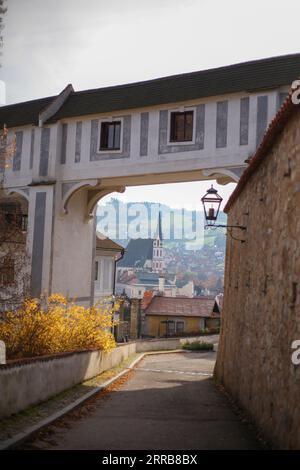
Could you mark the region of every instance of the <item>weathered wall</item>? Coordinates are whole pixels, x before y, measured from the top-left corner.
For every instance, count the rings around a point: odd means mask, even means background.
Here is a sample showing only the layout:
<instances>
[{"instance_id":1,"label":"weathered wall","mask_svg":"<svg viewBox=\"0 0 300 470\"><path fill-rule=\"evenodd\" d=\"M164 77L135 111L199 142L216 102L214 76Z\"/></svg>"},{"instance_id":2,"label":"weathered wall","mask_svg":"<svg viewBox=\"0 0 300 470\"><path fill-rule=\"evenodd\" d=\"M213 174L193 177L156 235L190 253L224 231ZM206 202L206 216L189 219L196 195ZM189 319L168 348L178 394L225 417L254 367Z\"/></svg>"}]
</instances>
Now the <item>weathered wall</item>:
<instances>
[{"instance_id":1,"label":"weathered wall","mask_svg":"<svg viewBox=\"0 0 300 470\"><path fill-rule=\"evenodd\" d=\"M136 352L136 343L131 343L119 347L109 352L98 351L82 352L71 354L64 354L59 357L49 357L47 360L43 359L30 360L24 363L13 365L0 366L0 418L4 417L25 409L31 405L44 401L53 396L73 386L97 375L117 365L132 354Z\"/></svg>"},{"instance_id":2,"label":"weathered wall","mask_svg":"<svg viewBox=\"0 0 300 470\"><path fill-rule=\"evenodd\" d=\"M193 334L197 335L200 331L201 328L204 328L204 324L207 328L213 328L218 326L219 320L206 318L204 323L204 318L198 317L172 317L165 315L154 315L146 314L146 334L153 337L164 337L166 333L166 324L162 323L163 322L171 319L176 322L180 321L184 321L184 334Z\"/></svg>"},{"instance_id":3,"label":"weathered wall","mask_svg":"<svg viewBox=\"0 0 300 470\"><path fill-rule=\"evenodd\" d=\"M218 318L207 318L205 323L205 327L209 329L213 329L221 327L220 326L220 319Z\"/></svg>"},{"instance_id":4,"label":"weathered wall","mask_svg":"<svg viewBox=\"0 0 300 470\"><path fill-rule=\"evenodd\" d=\"M297 110L258 169L253 175L229 211L228 224L247 224L247 230L245 235L246 243L240 243L228 237L225 276L225 289L222 328L215 374L236 399L250 412L274 447L300 449L300 366L293 365L291 361L291 344L293 340L300 339L300 125L300 111ZM244 233L236 231L235 236L242 238Z\"/></svg>"},{"instance_id":5,"label":"weathered wall","mask_svg":"<svg viewBox=\"0 0 300 470\"><path fill-rule=\"evenodd\" d=\"M171 350L180 349L184 343L191 343L196 341L217 343L219 337L215 335L209 336L199 336L183 338L166 338L141 341L137 341L136 346L136 352L160 351L164 351Z\"/></svg>"}]
</instances>

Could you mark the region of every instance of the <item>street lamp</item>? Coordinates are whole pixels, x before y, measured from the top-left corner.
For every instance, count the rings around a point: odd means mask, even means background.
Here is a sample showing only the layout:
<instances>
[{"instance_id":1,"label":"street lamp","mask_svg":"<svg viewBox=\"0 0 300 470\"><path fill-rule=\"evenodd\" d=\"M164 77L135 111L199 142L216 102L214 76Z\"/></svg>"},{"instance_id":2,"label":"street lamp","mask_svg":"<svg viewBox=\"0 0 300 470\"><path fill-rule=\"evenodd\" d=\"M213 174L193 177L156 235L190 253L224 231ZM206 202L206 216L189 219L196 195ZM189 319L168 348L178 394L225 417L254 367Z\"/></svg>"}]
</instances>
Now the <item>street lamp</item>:
<instances>
[{"instance_id":1,"label":"street lamp","mask_svg":"<svg viewBox=\"0 0 300 470\"><path fill-rule=\"evenodd\" d=\"M203 205L205 217L206 222L209 222L208 226L209 225L214 225L214 224L217 219L219 212L220 206L222 202L222 197L218 194L217 190L213 188L212 184L211 187L202 198L201 200Z\"/></svg>"},{"instance_id":2,"label":"street lamp","mask_svg":"<svg viewBox=\"0 0 300 470\"><path fill-rule=\"evenodd\" d=\"M206 222L205 228L229 228L227 229L237 228L241 230L246 230L246 226L236 225L228 225L216 224L217 219L222 201L222 197L218 194L217 190L211 184L211 187L201 199L203 205L205 218ZM238 241L244 241L243 239Z\"/></svg>"}]
</instances>

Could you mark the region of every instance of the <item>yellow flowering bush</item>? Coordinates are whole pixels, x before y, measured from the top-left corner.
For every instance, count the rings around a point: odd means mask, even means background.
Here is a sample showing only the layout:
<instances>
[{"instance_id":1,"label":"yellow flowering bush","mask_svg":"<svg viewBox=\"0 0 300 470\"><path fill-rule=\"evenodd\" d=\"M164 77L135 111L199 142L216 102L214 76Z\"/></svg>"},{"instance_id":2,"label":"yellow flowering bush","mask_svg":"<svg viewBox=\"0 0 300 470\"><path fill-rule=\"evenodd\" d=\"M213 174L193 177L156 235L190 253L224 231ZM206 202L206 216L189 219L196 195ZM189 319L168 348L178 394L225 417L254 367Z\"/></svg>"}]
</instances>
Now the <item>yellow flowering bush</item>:
<instances>
[{"instance_id":1,"label":"yellow flowering bush","mask_svg":"<svg viewBox=\"0 0 300 470\"><path fill-rule=\"evenodd\" d=\"M110 300L89 308L77 305L74 301L69 302L65 297L59 294L54 294L42 302L35 299L26 299L17 311L6 313L4 318L0 322L0 337L6 344L8 358L14 358L31 357L70 351L96 348L108 351L116 346L111 330L114 323L113 317L114 309Z\"/></svg>"}]
</instances>

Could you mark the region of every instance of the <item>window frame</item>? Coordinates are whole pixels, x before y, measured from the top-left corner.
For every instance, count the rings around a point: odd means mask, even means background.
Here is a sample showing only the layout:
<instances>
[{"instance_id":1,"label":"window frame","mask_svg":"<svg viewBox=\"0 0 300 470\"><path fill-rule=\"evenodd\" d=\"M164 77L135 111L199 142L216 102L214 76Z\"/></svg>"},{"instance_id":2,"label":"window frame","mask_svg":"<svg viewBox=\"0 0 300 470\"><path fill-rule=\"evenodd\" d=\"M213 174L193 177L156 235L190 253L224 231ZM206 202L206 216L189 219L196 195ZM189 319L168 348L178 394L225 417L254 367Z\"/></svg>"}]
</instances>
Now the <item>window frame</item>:
<instances>
[{"instance_id":1,"label":"window frame","mask_svg":"<svg viewBox=\"0 0 300 470\"><path fill-rule=\"evenodd\" d=\"M168 323L166 323L166 336L171 336L176 334L176 321L174 320L167 320ZM170 325L171 325L172 323L172 328L174 325L174 330L173 328L171 332L169 326Z\"/></svg>"},{"instance_id":2,"label":"window frame","mask_svg":"<svg viewBox=\"0 0 300 470\"><path fill-rule=\"evenodd\" d=\"M168 140L167 141L167 145L171 145L175 146L180 145L193 145L195 144L196 134L196 108L195 106L193 107L189 107L179 108L168 110L168 117L167 136ZM193 114L192 138L191 140L185 140L181 141L171 140L171 139L172 114L181 113L186 113L188 112L192 112Z\"/></svg>"},{"instance_id":3,"label":"window frame","mask_svg":"<svg viewBox=\"0 0 300 470\"><path fill-rule=\"evenodd\" d=\"M184 334L185 332L185 321L183 320L176 320L176 333L180 334ZM182 324L183 326L182 331L178 331L178 324Z\"/></svg>"},{"instance_id":4,"label":"window frame","mask_svg":"<svg viewBox=\"0 0 300 470\"><path fill-rule=\"evenodd\" d=\"M123 118L121 117L115 117L113 118L104 118L99 120L98 129L97 154L98 153L99 154L122 153L123 145ZM120 123L120 147L111 149L107 148L108 149L101 148L101 142L102 124L106 124L105 123L109 124L113 124Z\"/></svg>"}]
</instances>

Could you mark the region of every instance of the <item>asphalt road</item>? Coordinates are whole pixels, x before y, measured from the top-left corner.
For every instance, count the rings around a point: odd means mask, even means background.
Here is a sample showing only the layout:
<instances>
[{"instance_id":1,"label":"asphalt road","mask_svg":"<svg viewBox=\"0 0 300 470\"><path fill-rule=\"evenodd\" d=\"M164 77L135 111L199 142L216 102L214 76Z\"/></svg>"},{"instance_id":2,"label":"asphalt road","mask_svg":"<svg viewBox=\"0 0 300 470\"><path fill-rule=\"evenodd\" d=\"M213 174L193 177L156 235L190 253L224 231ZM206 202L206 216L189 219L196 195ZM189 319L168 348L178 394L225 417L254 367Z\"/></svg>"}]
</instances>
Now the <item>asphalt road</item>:
<instances>
[{"instance_id":1,"label":"asphalt road","mask_svg":"<svg viewBox=\"0 0 300 470\"><path fill-rule=\"evenodd\" d=\"M205 353L176 353L147 356L119 389L113 390L103 399L97 400L75 418L66 418L65 422L47 429L32 442L33 448L40 449L76 449L133 450L144 449L150 450L219 449L259 449L259 444L249 428L233 411L226 398L215 386L210 376L215 362L215 352Z\"/></svg>"}]
</instances>

